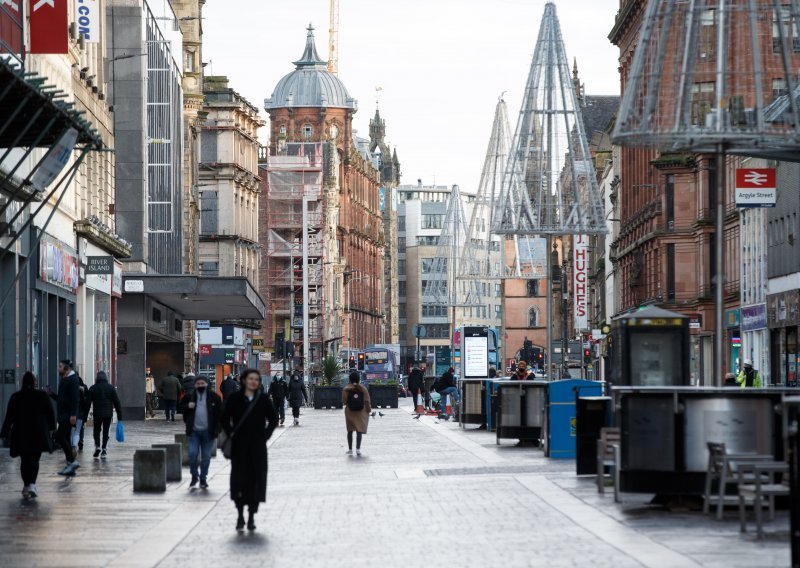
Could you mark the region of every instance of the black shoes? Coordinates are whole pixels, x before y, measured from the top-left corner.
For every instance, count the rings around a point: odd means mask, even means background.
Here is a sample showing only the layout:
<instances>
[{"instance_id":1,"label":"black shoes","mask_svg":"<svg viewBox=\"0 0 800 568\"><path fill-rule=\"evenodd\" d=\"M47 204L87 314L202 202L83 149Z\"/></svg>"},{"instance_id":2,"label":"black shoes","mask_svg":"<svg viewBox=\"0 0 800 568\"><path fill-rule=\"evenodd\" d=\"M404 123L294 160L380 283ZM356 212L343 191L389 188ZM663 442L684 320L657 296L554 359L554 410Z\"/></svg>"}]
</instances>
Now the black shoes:
<instances>
[{"instance_id":1,"label":"black shoes","mask_svg":"<svg viewBox=\"0 0 800 568\"><path fill-rule=\"evenodd\" d=\"M95 459L99 459L101 453L101 449L100 448L96 448L93 454L93 458Z\"/></svg>"},{"instance_id":2,"label":"black shoes","mask_svg":"<svg viewBox=\"0 0 800 568\"><path fill-rule=\"evenodd\" d=\"M241 515L237 520L236 529L237 531L241 532L243 531L245 527L245 523L244 519Z\"/></svg>"},{"instance_id":3,"label":"black shoes","mask_svg":"<svg viewBox=\"0 0 800 568\"><path fill-rule=\"evenodd\" d=\"M208 485L206 478L200 478L200 488L203 489L208 489L209 486Z\"/></svg>"},{"instance_id":4,"label":"black shoes","mask_svg":"<svg viewBox=\"0 0 800 568\"><path fill-rule=\"evenodd\" d=\"M189 487L191 489L197 486L199 480L198 477L194 476L192 476Z\"/></svg>"},{"instance_id":5,"label":"black shoes","mask_svg":"<svg viewBox=\"0 0 800 568\"><path fill-rule=\"evenodd\" d=\"M256 530L256 526L254 521L254 517L251 513L248 520L247 527L248 531L254 531Z\"/></svg>"}]
</instances>

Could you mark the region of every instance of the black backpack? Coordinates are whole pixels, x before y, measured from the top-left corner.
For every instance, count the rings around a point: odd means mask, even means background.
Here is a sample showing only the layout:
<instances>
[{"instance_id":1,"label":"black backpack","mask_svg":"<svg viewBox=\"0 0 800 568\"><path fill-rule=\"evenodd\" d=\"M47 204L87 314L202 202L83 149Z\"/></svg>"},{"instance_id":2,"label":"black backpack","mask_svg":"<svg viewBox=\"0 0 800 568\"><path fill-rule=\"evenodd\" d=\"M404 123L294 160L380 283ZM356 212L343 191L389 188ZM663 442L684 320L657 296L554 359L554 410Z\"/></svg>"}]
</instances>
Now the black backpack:
<instances>
[{"instance_id":1,"label":"black backpack","mask_svg":"<svg viewBox=\"0 0 800 568\"><path fill-rule=\"evenodd\" d=\"M362 411L364 408L364 398L361 389L355 388L349 391L347 401L347 408L351 411Z\"/></svg>"}]
</instances>

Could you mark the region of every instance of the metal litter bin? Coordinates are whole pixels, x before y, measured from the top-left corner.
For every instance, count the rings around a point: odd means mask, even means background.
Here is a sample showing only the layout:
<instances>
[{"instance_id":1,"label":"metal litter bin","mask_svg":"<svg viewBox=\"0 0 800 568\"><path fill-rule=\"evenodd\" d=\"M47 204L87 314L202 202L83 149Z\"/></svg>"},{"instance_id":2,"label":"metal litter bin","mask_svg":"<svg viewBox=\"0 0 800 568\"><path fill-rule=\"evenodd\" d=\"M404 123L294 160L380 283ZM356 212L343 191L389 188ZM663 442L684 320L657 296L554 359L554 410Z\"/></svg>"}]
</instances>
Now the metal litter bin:
<instances>
[{"instance_id":1,"label":"metal litter bin","mask_svg":"<svg viewBox=\"0 0 800 568\"><path fill-rule=\"evenodd\" d=\"M604 383L577 379L567 379L549 382L547 401L547 439L546 453L548 457L559 459L574 459L576 455L577 424L576 401L579 396L598 396L602 395Z\"/></svg>"},{"instance_id":2,"label":"metal litter bin","mask_svg":"<svg viewBox=\"0 0 800 568\"><path fill-rule=\"evenodd\" d=\"M485 402L487 411L486 415L487 421L487 431L491 432L496 431L497 425L497 416L499 403L498 398L498 392L499 384L503 379L491 379L486 381Z\"/></svg>"},{"instance_id":3,"label":"metal litter bin","mask_svg":"<svg viewBox=\"0 0 800 568\"><path fill-rule=\"evenodd\" d=\"M461 407L459 423L463 428L468 424L473 424L482 425L486 423L486 391L488 379L462 379L459 384L461 395Z\"/></svg>"},{"instance_id":4,"label":"metal litter bin","mask_svg":"<svg viewBox=\"0 0 800 568\"><path fill-rule=\"evenodd\" d=\"M501 439L506 438L537 442L541 439L548 381L526 381L506 380L496 382L497 388L497 444Z\"/></svg>"},{"instance_id":5,"label":"metal litter bin","mask_svg":"<svg viewBox=\"0 0 800 568\"><path fill-rule=\"evenodd\" d=\"M576 439L576 475L593 475L597 473L597 442L600 437L601 429L611 425L612 419L612 397L600 396L586 397L582 396L577 399L576 416L577 420Z\"/></svg>"}]
</instances>

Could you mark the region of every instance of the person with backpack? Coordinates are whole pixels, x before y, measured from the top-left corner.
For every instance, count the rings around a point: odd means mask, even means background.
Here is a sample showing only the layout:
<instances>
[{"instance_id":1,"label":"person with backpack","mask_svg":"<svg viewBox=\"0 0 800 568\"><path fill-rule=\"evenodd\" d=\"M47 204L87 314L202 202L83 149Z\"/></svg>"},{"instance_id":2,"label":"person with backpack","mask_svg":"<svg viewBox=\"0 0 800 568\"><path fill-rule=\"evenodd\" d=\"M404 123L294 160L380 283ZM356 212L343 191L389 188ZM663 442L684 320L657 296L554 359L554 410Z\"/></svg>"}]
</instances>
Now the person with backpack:
<instances>
[{"instance_id":1,"label":"person with backpack","mask_svg":"<svg viewBox=\"0 0 800 568\"><path fill-rule=\"evenodd\" d=\"M288 392L287 397L292 410L295 426L299 426L300 407L308 402L308 393L301 374L300 372L296 371L292 376L288 386Z\"/></svg>"},{"instance_id":2,"label":"person with backpack","mask_svg":"<svg viewBox=\"0 0 800 568\"><path fill-rule=\"evenodd\" d=\"M118 420L121 421L121 405L116 388L109 383L107 374L103 371L99 371L96 376L95 383L89 390L87 398L93 409L93 433L95 448L93 458L105 460L107 456L107 448L109 437L109 432L114 410L116 410ZM100 437L102 427L102 446Z\"/></svg>"},{"instance_id":3,"label":"person with backpack","mask_svg":"<svg viewBox=\"0 0 800 568\"><path fill-rule=\"evenodd\" d=\"M285 419L285 403L288 393L289 386L283 376L275 375L270 385L268 392L279 419L279 426L283 427Z\"/></svg>"},{"instance_id":4,"label":"person with backpack","mask_svg":"<svg viewBox=\"0 0 800 568\"><path fill-rule=\"evenodd\" d=\"M356 455L361 456L362 436L367 433L371 409L371 404L368 389L360 384L360 376L358 372L354 371L349 374L349 383L343 390L342 399L344 407L348 446L347 455L353 455L353 432L356 432Z\"/></svg>"}]
</instances>

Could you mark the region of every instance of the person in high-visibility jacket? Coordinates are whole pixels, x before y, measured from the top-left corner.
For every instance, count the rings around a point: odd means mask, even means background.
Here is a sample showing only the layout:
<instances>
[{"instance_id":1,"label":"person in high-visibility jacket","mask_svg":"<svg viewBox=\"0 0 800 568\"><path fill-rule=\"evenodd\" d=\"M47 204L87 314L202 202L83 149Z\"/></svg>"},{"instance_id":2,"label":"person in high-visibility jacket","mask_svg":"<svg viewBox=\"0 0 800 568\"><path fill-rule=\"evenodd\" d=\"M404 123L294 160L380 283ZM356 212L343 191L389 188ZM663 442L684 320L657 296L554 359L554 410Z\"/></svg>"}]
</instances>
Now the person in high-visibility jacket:
<instances>
[{"instance_id":1,"label":"person in high-visibility jacket","mask_svg":"<svg viewBox=\"0 0 800 568\"><path fill-rule=\"evenodd\" d=\"M753 368L752 360L746 359L743 366L738 375L736 381L740 386L742 388L750 387L761 388L763 385L759 372Z\"/></svg>"}]
</instances>

